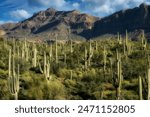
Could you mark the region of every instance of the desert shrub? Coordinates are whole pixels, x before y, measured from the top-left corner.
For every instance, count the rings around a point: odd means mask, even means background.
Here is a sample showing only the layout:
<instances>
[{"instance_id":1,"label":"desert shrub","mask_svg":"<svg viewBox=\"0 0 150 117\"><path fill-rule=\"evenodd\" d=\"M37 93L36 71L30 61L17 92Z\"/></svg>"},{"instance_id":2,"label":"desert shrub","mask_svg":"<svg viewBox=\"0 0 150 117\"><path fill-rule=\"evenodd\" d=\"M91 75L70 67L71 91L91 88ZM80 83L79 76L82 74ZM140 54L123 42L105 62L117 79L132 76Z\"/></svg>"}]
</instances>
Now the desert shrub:
<instances>
[{"instance_id":1,"label":"desert shrub","mask_svg":"<svg viewBox=\"0 0 150 117\"><path fill-rule=\"evenodd\" d=\"M10 99L10 93L9 93L7 80L0 79L0 98L1 100L5 100Z\"/></svg>"},{"instance_id":2,"label":"desert shrub","mask_svg":"<svg viewBox=\"0 0 150 117\"><path fill-rule=\"evenodd\" d=\"M44 86L42 92L43 90L43 99L57 100L61 99L59 100L66 99L66 93L65 88L60 81L56 80L51 80L53 81L49 81L48 83L43 84Z\"/></svg>"}]
</instances>

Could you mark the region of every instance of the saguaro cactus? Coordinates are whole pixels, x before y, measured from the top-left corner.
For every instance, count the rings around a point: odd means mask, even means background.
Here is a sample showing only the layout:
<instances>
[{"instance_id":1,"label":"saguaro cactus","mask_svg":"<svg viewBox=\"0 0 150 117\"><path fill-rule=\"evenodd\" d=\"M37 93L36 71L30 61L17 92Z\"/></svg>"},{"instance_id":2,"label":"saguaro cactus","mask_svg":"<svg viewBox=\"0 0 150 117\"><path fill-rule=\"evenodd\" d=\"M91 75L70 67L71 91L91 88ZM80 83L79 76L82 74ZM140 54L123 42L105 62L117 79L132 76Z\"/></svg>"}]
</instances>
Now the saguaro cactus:
<instances>
[{"instance_id":1,"label":"saguaro cactus","mask_svg":"<svg viewBox=\"0 0 150 117\"><path fill-rule=\"evenodd\" d=\"M103 74L105 79L105 77L106 73L105 75L106 71L106 66L107 58L107 54L105 46L104 45L103 52Z\"/></svg>"},{"instance_id":2,"label":"saguaro cactus","mask_svg":"<svg viewBox=\"0 0 150 117\"><path fill-rule=\"evenodd\" d=\"M47 63L46 59L47 61L46 56L46 52L44 52L44 71L43 69L45 75L46 73L46 61Z\"/></svg>"},{"instance_id":3,"label":"saguaro cactus","mask_svg":"<svg viewBox=\"0 0 150 117\"><path fill-rule=\"evenodd\" d=\"M98 49L98 45L96 40L95 42L95 49L97 52Z\"/></svg>"},{"instance_id":4,"label":"saguaro cactus","mask_svg":"<svg viewBox=\"0 0 150 117\"><path fill-rule=\"evenodd\" d=\"M121 35L120 36L119 31L117 34L117 38L118 44L122 44Z\"/></svg>"},{"instance_id":5,"label":"saguaro cactus","mask_svg":"<svg viewBox=\"0 0 150 117\"><path fill-rule=\"evenodd\" d=\"M52 43L50 46L49 57L50 63L52 60L53 53L52 50Z\"/></svg>"},{"instance_id":6,"label":"saguaro cactus","mask_svg":"<svg viewBox=\"0 0 150 117\"><path fill-rule=\"evenodd\" d=\"M44 50L44 54L43 61L44 59L43 64L44 62L43 66L43 70L40 63L38 60L39 66L41 73L43 73L47 81L49 82L50 78L51 80L50 69L50 62L51 61L47 60L46 53Z\"/></svg>"},{"instance_id":7,"label":"saguaro cactus","mask_svg":"<svg viewBox=\"0 0 150 117\"><path fill-rule=\"evenodd\" d=\"M57 51L58 47L57 37L57 33L55 36L55 62L58 63L58 49Z\"/></svg>"},{"instance_id":8,"label":"saguaro cactus","mask_svg":"<svg viewBox=\"0 0 150 117\"><path fill-rule=\"evenodd\" d=\"M103 52L103 67L104 73L106 70L106 66L107 54L105 46L104 45Z\"/></svg>"},{"instance_id":9,"label":"saguaro cactus","mask_svg":"<svg viewBox=\"0 0 150 117\"><path fill-rule=\"evenodd\" d=\"M87 56L88 60L88 66L92 65L91 64L91 60L93 55L93 50L91 42L91 39L89 43L90 44L89 47L88 58Z\"/></svg>"},{"instance_id":10,"label":"saguaro cactus","mask_svg":"<svg viewBox=\"0 0 150 117\"><path fill-rule=\"evenodd\" d=\"M49 60L46 66L46 70L45 77L47 81L48 83L50 79L51 81L50 69L50 65Z\"/></svg>"},{"instance_id":11,"label":"saguaro cactus","mask_svg":"<svg viewBox=\"0 0 150 117\"><path fill-rule=\"evenodd\" d=\"M147 39L146 41L144 30L142 32L141 43L141 45L142 47L141 46L142 50L145 50L147 46Z\"/></svg>"},{"instance_id":12,"label":"saguaro cactus","mask_svg":"<svg viewBox=\"0 0 150 117\"><path fill-rule=\"evenodd\" d=\"M116 89L116 97L117 99L121 99L121 94L122 82L123 78L122 73L122 68L121 57L120 52L119 54L117 49L116 52L116 64L117 70L116 71L118 72L114 72L113 78L115 87Z\"/></svg>"},{"instance_id":13,"label":"saguaro cactus","mask_svg":"<svg viewBox=\"0 0 150 117\"><path fill-rule=\"evenodd\" d=\"M33 54L33 67L36 67L37 65L37 51L36 47L34 47Z\"/></svg>"},{"instance_id":14,"label":"saguaro cactus","mask_svg":"<svg viewBox=\"0 0 150 117\"><path fill-rule=\"evenodd\" d=\"M73 49L72 42L73 44L72 39L70 39L70 44L71 42L70 49L71 54L73 51Z\"/></svg>"},{"instance_id":15,"label":"saguaro cactus","mask_svg":"<svg viewBox=\"0 0 150 117\"><path fill-rule=\"evenodd\" d=\"M84 58L84 69L87 70L87 50L85 46Z\"/></svg>"},{"instance_id":16,"label":"saguaro cactus","mask_svg":"<svg viewBox=\"0 0 150 117\"><path fill-rule=\"evenodd\" d=\"M148 100L150 100L150 68L148 68L147 78L148 84Z\"/></svg>"},{"instance_id":17,"label":"saguaro cactus","mask_svg":"<svg viewBox=\"0 0 150 117\"><path fill-rule=\"evenodd\" d=\"M15 61L14 56L15 56L13 52L13 56L10 48L9 53L9 70L8 68L9 72L8 79L8 84L9 90L12 95L14 95L14 99L17 100L18 99L19 87L19 64L18 67L17 73L16 75L15 68Z\"/></svg>"},{"instance_id":18,"label":"saguaro cactus","mask_svg":"<svg viewBox=\"0 0 150 117\"><path fill-rule=\"evenodd\" d=\"M138 79L139 83L139 99L142 100L143 99L142 88L142 80L140 75L139 77L139 81Z\"/></svg>"},{"instance_id":19,"label":"saguaro cactus","mask_svg":"<svg viewBox=\"0 0 150 117\"><path fill-rule=\"evenodd\" d=\"M70 70L70 78L72 81L72 70Z\"/></svg>"}]
</instances>

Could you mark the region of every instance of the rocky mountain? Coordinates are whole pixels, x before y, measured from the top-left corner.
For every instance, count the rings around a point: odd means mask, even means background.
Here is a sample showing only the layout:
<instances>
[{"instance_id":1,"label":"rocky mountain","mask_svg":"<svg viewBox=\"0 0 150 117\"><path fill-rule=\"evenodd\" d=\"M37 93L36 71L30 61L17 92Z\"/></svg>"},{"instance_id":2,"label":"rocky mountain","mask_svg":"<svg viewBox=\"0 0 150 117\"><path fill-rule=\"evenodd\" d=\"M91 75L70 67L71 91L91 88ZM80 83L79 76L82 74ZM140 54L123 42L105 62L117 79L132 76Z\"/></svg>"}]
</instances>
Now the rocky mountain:
<instances>
[{"instance_id":1,"label":"rocky mountain","mask_svg":"<svg viewBox=\"0 0 150 117\"><path fill-rule=\"evenodd\" d=\"M107 17L105 17L100 20L95 22L92 32L94 37L105 34L109 33L110 34L116 34L117 32L124 33L125 33L126 29L129 32L135 32L133 33L140 32L140 30L145 30L146 33L150 32L150 6L143 3L138 7L131 9L123 10L115 13Z\"/></svg>"},{"instance_id":2,"label":"rocky mountain","mask_svg":"<svg viewBox=\"0 0 150 117\"><path fill-rule=\"evenodd\" d=\"M27 36L29 35L43 37L42 35L51 35L54 33L56 33L62 37L66 38L66 35L72 34L76 35L80 35L84 30L88 30L92 28L95 21L97 21L99 18L92 16L91 16L87 14L83 14L76 10L70 11L56 11L55 9L51 8L48 9L44 11L41 11L33 15L32 17L21 22L16 24L7 24L0 26L0 27L6 31L9 36L16 36L21 37L25 35Z\"/></svg>"},{"instance_id":3,"label":"rocky mountain","mask_svg":"<svg viewBox=\"0 0 150 117\"><path fill-rule=\"evenodd\" d=\"M146 33L149 38L150 36L150 5L147 5L143 3L138 7L132 9L122 10L115 13L109 16L100 19L100 18L96 17L86 14L80 13L80 12L76 10L68 11L56 11L55 9L51 8L48 9L44 11L41 11L35 14L30 18L18 23L14 24L8 23L10 24L5 24L0 26L0 29L5 30L8 36L11 37L15 36L16 37L27 37L29 36L38 37L42 39L51 37L54 33L58 34L60 38L66 39L69 35L73 37L76 36L75 38L81 37L89 39L89 38L93 38L101 36L107 34L113 34L111 35L117 34L117 32L124 34L127 29L129 33L130 32L131 36L134 37L138 36L142 31L140 30L145 30Z\"/></svg>"}]
</instances>

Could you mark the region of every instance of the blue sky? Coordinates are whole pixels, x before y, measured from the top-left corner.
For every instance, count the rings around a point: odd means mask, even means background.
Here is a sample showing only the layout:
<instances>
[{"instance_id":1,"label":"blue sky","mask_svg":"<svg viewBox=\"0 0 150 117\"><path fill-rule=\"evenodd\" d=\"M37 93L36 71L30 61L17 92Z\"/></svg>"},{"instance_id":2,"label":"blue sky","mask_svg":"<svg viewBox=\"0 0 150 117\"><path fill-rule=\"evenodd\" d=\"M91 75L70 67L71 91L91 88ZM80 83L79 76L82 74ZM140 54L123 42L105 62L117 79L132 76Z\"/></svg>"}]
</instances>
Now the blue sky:
<instances>
[{"instance_id":1,"label":"blue sky","mask_svg":"<svg viewBox=\"0 0 150 117\"><path fill-rule=\"evenodd\" d=\"M16 22L21 21L34 15L32 14L41 10L44 10L50 7L52 7L58 10L71 10L76 9L84 13L88 13L95 16L103 17L122 9L132 8L138 6L142 3L144 2L148 4L150 4L150 0L0 0L0 24L1 24L9 22Z\"/></svg>"}]
</instances>

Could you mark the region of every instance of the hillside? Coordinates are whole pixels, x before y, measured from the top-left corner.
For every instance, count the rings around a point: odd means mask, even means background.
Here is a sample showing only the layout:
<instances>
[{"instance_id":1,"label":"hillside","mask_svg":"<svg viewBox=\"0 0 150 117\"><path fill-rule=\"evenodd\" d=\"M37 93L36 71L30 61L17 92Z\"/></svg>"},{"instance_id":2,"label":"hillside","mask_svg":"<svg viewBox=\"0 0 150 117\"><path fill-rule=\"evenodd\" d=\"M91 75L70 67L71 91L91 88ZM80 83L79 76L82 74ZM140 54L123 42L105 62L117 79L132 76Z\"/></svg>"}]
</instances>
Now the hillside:
<instances>
[{"instance_id":1,"label":"hillside","mask_svg":"<svg viewBox=\"0 0 150 117\"><path fill-rule=\"evenodd\" d=\"M99 36L105 34L117 34L117 32L119 32L123 34L125 34L125 31L128 30L128 32L133 32L133 37L136 32L141 33L140 29L141 30L145 30L145 32L149 35L148 33L150 32L150 6L143 3L138 7L132 9L128 9L117 12L109 16L105 17L100 20L95 22L94 27L92 31L94 37Z\"/></svg>"},{"instance_id":2,"label":"hillside","mask_svg":"<svg viewBox=\"0 0 150 117\"><path fill-rule=\"evenodd\" d=\"M146 30L145 31L146 36L149 40L150 36L150 5L145 4L143 3L138 7L131 9L122 10L112 14L112 15L102 18L95 17L87 14L81 13L80 12L76 10L68 11L58 11L52 8L50 8L44 11L41 11L35 14L30 18L18 23L14 24L11 23L2 25L1 24L0 29L7 31L8 38L9 37L14 37L18 38L26 36L27 37L37 37L41 39L49 38L53 38L52 34L56 33L59 35L60 39L67 39L69 35L72 38L86 38L86 39L99 37L99 36L111 34L111 35L115 35L119 32L124 35L126 30L131 33L129 33L131 37L131 38L136 39L142 32L142 30Z\"/></svg>"},{"instance_id":3,"label":"hillside","mask_svg":"<svg viewBox=\"0 0 150 117\"><path fill-rule=\"evenodd\" d=\"M104 99L109 100L116 99L125 100L150 99L150 57L150 44L145 42L147 42L143 33L141 41L135 42L129 40L128 34L126 34L126 39L121 39L118 34L118 39L110 39L94 41L92 40L85 42L65 41L61 42L57 40L53 43L39 43L36 41L34 42L30 40L22 40L0 39L0 99L6 99L35 100L39 99L50 100L62 99L71 100L97 100Z\"/></svg>"},{"instance_id":4,"label":"hillside","mask_svg":"<svg viewBox=\"0 0 150 117\"><path fill-rule=\"evenodd\" d=\"M44 36L49 36L53 34L54 32L66 39L66 37L72 33L73 34L78 35L85 30L91 29L93 27L93 23L97 20L99 19L99 18L85 14L80 13L80 12L75 10L71 11L56 11L55 9L51 8L48 9L44 11L41 11L33 15L32 17L21 22L16 24L5 24L1 26L0 27L5 30L6 30L8 35L11 37L15 36L16 37L21 37L29 35L43 37L42 34L46 35Z\"/></svg>"}]
</instances>

